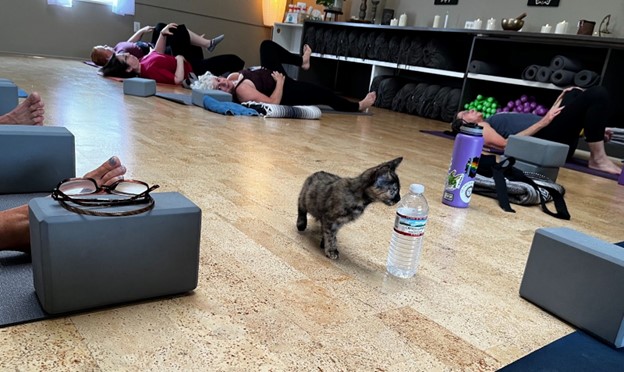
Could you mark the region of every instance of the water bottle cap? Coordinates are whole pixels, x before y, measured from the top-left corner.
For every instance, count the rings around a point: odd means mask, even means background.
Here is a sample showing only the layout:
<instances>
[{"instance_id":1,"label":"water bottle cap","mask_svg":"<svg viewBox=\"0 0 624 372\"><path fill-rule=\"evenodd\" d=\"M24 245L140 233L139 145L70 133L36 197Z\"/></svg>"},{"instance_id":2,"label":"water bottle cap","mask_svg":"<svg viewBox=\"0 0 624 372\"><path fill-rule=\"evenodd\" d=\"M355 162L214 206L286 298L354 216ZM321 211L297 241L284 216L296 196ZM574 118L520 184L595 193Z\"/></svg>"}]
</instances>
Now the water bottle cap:
<instances>
[{"instance_id":1,"label":"water bottle cap","mask_svg":"<svg viewBox=\"0 0 624 372\"><path fill-rule=\"evenodd\" d=\"M482 136L483 134L483 127L482 127L475 123L463 123L460 128L460 132L465 134L477 136Z\"/></svg>"},{"instance_id":2,"label":"water bottle cap","mask_svg":"<svg viewBox=\"0 0 624 372\"><path fill-rule=\"evenodd\" d=\"M417 194L421 194L424 193L425 189L424 185L420 184L411 184L409 190L410 188L410 192Z\"/></svg>"}]
</instances>

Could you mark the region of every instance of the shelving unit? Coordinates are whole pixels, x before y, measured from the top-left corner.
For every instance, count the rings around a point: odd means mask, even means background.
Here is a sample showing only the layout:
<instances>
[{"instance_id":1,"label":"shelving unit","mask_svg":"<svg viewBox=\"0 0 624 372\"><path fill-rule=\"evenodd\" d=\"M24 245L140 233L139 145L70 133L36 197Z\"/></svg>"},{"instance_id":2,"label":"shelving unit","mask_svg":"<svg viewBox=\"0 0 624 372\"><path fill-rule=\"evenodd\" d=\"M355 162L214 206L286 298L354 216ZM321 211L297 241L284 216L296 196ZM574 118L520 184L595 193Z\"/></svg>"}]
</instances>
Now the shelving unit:
<instances>
[{"instance_id":1,"label":"shelving unit","mask_svg":"<svg viewBox=\"0 0 624 372\"><path fill-rule=\"evenodd\" d=\"M338 22L307 22L302 26L299 46L304 43L314 44L313 63L310 71L300 72L300 78L323 84L343 94L360 97L364 95L375 78L381 75L389 75L424 80L433 84L444 84L460 87L462 91L459 108L479 94L501 94L501 101L524 94L534 95L547 102L552 102L562 88L553 84L521 79L522 71L528 66L534 64L548 66L555 55L563 55L581 62L584 69L595 71L600 75L599 85L606 87L615 103L624 99L624 72L621 67L624 63L624 40L612 38L601 38L588 36L497 31L423 28L415 27L399 27ZM389 42L404 37L420 38L424 44L433 42L450 54L448 58L452 66L445 68L437 68L421 64L415 65L396 60L397 49L387 54L389 60L352 55L365 53L360 47L354 50L352 34L369 35L374 34ZM471 73L467 70L472 60L481 60L501 68L496 74ZM624 124L615 119L624 115L624 107L616 105L614 118L610 126L624 127ZM328 46L328 40L336 43L329 48L339 53L320 50ZM368 50L375 46L369 41L364 48ZM337 40L332 40L330 35L337 35ZM382 42L375 47L387 47Z\"/></svg>"}]
</instances>

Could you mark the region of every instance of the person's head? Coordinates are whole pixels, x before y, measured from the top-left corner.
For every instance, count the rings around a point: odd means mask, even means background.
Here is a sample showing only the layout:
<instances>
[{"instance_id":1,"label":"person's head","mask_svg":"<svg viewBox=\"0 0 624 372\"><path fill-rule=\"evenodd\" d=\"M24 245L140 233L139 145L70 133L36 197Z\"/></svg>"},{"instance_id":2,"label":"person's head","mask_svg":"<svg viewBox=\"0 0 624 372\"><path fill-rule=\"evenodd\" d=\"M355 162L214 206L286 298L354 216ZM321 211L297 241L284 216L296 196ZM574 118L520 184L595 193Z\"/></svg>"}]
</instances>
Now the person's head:
<instances>
[{"instance_id":1,"label":"person's head","mask_svg":"<svg viewBox=\"0 0 624 372\"><path fill-rule=\"evenodd\" d=\"M110 76L122 78L126 78L133 77L137 76L140 71L140 64L138 59L134 56L128 53L119 53L110 58L108 61L100 70L104 76Z\"/></svg>"},{"instance_id":2,"label":"person's head","mask_svg":"<svg viewBox=\"0 0 624 372\"><path fill-rule=\"evenodd\" d=\"M473 109L461 111L457 113L455 118L451 124L452 131L455 133L459 133L461 126L466 123L473 123L478 124L484 120L483 115L479 112Z\"/></svg>"},{"instance_id":3,"label":"person's head","mask_svg":"<svg viewBox=\"0 0 624 372\"><path fill-rule=\"evenodd\" d=\"M473 109L470 110L466 110L458 112L456 116L456 119L461 119L465 121L465 122L474 123L478 123L483 121L483 114Z\"/></svg>"},{"instance_id":4,"label":"person's head","mask_svg":"<svg viewBox=\"0 0 624 372\"><path fill-rule=\"evenodd\" d=\"M104 66L108 61L114 54L114 50L112 47L105 45L99 45L92 48L91 57L92 62L99 66Z\"/></svg>"},{"instance_id":5,"label":"person's head","mask_svg":"<svg viewBox=\"0 0 624 372\"><path fill-rule=\"evenodd\" d=\"M199 81L199 87L202 89L216 90L220 90L231 94L236 86L234 81L227 79L229 78L217 76L207 73L206 75L200 76Z\"/></svg>"}]
</instances>

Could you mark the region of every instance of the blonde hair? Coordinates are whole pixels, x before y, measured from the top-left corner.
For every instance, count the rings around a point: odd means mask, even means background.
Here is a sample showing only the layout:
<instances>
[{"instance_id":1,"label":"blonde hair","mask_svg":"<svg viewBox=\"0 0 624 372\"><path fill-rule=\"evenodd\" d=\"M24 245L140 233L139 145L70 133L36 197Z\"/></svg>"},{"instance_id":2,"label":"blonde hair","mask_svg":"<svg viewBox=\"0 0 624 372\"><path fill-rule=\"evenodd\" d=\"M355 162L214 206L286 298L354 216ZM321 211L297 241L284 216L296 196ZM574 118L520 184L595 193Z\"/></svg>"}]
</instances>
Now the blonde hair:
<instances>
[{"instance_id":1,"label":"blonde hair","mask_svg":"<svg viewBox=\"0 0 624 372\"><path fill-rule=\"evenodd\" d=\"M208 90L215 90L217 86L216 76L212 74L212 73L208 71L203 75L199 76L198 80L194 81L191 85L191 88L195 89Z\"/></svg>"}]
</instances>

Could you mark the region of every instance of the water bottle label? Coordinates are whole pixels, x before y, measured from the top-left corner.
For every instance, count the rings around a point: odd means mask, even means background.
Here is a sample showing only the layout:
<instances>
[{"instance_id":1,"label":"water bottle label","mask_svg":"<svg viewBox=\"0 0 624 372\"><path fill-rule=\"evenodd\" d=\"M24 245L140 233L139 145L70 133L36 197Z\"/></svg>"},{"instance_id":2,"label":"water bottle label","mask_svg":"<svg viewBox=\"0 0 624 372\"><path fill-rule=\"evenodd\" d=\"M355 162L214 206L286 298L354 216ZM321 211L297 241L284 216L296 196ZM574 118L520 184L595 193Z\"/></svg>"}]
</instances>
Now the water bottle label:
<instances>
[{"instance_id":1,"label":"water bottle label","mask_svg":"<svg viewBox=\"0 0 624 372\"><path fill-rule=\"evenodd\" d=\"M424 234L425 226L427 222L427 216L419 217L412 217L403 215L397 212L394 227L394 229L397 233L409 236L416 237L422 236Z\"/></svg>"}]
</instances>

